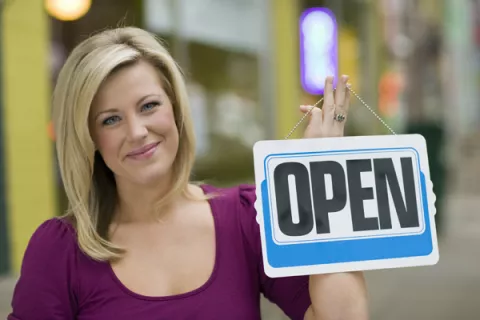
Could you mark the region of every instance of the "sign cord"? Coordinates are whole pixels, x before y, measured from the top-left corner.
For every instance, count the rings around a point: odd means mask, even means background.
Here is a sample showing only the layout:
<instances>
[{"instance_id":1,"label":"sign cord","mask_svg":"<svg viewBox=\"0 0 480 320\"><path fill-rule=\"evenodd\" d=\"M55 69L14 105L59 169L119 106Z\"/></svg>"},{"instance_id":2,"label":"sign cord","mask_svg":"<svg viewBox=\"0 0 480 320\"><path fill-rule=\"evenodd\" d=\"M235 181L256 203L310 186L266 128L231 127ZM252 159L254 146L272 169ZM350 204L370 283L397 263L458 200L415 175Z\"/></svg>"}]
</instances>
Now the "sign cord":
<instances>
[{"instance_id":1,"label":"sign cord","mask_svg":"<svg viewBox=\"0 0 480 320\"><path fill-rule=\"evenodd\" d=\"M378 114L359 96L351 87L347 87L347 88L362 104L364 106L390 131L393 135L396 135L396 133ZM288 139L295 131L298 127L311 113L314 108L325 99L323 97L317 101L303 116L295 125L292 129L285 137L285 139Z\"/></svg>"}]
</instances>

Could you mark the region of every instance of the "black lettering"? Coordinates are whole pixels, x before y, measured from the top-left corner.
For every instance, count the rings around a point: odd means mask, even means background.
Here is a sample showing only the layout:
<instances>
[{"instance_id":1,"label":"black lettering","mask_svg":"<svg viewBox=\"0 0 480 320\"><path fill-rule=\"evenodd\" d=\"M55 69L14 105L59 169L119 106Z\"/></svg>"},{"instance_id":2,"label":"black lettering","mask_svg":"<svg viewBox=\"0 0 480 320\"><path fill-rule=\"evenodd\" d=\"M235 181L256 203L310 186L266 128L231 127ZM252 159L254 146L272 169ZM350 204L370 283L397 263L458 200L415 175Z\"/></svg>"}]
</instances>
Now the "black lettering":
<instances>
[{"instance_id":1,"label":"black lettering","mask_svg":"<svg viewBox=\"0 0 480 320\"><path fill-rule=\"evenodd\" d=\"M366 218L365 215L363 201L369 199L373 199L373 188L363 188L361 182L361 172L372 171L371 159L362 159L360 160L347 160L347 166L349 190L351 212L352 216L353 231L378 230L378 219L374 217Z\"/></svg>"},{"instance_id":2,"label":"black lettering","mask_svg":"<svg viewBox=\"0 0 480 320\"><path fill-rule=\"evenodd\" d=\"M278 165L274 171L274 181L276 196L276 200L279 223L280 230L286 235L291 236L302 236L310 233L313 228L313 220L312 203L310 193L309 175L306 167L302 163L287 162ZM290 204L290 193L288 179L289 174L295 176L296 191L298 204ZM292 205L298 205L299 223L295 224L292 217Z\"/></svg>"},{"instance_id":3,"label":"black lettering","mask_svg":"<svg viewBox=\"0 0 480 320\"><path fill-rule=\"evenodd\" d=\"M413 162L413 158L401 158L402 175L404 187L405 201L404 201L395 170L392 159L387 158L383 159L374 159L374 165L377 199L380 221L380 225L381 229L392 229L390 210L388 196L388 184L398 217L401 228L415 227L419 226L417 202L414 179Z\"/></svg>"},{"instance_id":4,"label":"black lettering","mask_svg":"<svg viewBox=\"0 0 480 320\"><path fill-rule=\"evenodd\" d=\"M318 162L312 162L310 166L312 185L312 190L315 213L316 230L318 234L330 233L329 212L337 212L341 210L345 207L347 198L345 173L343 167L339 163L332 161L320 161ZM328 173L331 177L332 181L333 194L332 199L327 199L325 177Z\"/></svg>"}]
</instances>

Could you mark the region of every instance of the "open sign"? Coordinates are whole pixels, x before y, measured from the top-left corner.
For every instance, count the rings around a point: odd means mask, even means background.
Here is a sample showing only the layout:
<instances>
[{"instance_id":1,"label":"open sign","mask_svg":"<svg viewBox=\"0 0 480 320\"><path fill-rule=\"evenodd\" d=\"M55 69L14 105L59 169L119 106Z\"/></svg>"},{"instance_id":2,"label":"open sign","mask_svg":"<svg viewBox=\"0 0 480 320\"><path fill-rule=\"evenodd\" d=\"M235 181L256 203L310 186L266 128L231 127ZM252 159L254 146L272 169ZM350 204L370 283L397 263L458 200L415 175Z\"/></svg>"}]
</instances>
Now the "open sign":
<instances>
[{"instance_id":1,"label":"open sign","mask_svg":"<svg viewBox=\"0 0 480 320\"><path fill-rule=\"evenodd\" d=\"M438 260L438 249L434 218L435 210L434 204L435 198L430 180L426 144L421 135L398 135L394 136L351 137L271 141L260 141L254 145L255 170L257 190L257 220L260 224L265 271L270 277L415 266L435 264Z\"/></svg>"}]
</instances>

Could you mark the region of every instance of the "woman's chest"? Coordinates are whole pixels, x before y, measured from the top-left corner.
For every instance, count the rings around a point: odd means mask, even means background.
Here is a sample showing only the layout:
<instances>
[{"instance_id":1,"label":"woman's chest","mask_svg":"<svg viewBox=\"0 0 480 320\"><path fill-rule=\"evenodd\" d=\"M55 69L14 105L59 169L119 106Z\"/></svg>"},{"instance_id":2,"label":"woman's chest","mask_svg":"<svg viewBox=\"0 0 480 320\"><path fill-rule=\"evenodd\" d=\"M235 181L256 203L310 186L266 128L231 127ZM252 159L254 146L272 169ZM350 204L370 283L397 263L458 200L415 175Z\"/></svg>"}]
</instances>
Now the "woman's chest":
<instances>
[{"instance_id":1,"label":"woman's chest","mask_svg":"<svg viewBox=\"0 0 480 320\"><path fill-rule=\"evenodd\" d=\"M112 271L119 282L129 290L143 296L170 296L185 293L199 288L205 284L211 276L215 267L216 257L216 249L214 236L205 236L188 238L184 237L175 237L168 241L168 245L164 244L159 245L147 244L143 247L139 246L130 251L122 261L112 265Z\"/></svg>"},{"instance_id":2,"label":"woman's chest","mask_svg":"<svg viewBox=\"0 0 480 320\"><path fill-rule=\"evenodd\" d=\"M118 320L129 319L141 320L156 319L260 319L259 292L258 284L252 275L244 273L239 274L237 270L246 270L246 268L236 270L229 268L229 263L221 260L206 283L191 291L168 296L149 297L138 294L127 288L112 272L107 270L103 276L83 282L82 286L79 309L77 317L78 320L107 320L114 319Z\"/></svg>"},{"instance_id":3,"label":"woman's chest","mask_svg":"<svg viewBox=\"0 0 480 320\"><path fill-rule=\"evenodd\" d=\"M200 208L195 215L191 214L188 219L181 217L177 221L147 225L129 226L122 229L117 234L118 245L126 249L126 254L121 260L112 264L113 274L126 290L131 291L142 296L154 297L178 295L195 290L203 286L210 278L214 270L217 256L215 224L211 213L204 208Z\"/></svg>"}]
</instances>

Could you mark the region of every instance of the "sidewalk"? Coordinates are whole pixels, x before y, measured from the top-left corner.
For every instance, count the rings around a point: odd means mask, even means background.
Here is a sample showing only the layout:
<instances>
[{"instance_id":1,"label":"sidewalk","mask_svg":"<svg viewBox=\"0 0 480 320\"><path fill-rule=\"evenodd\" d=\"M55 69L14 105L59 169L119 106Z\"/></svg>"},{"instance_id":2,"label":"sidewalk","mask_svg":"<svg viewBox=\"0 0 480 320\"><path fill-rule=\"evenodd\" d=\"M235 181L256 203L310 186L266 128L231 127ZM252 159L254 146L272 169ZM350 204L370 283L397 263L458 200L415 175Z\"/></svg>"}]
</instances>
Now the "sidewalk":
<instances>
[{"instance_id":1,"label":"sidewalk","mask_svg":"<svg viewBox=\"0 0 480 320\"><path fill-rule=\"evenodd\" d=\"M440 261L438 265L430 267L375 271L367 273L367 277L370 295L372 320L472 320L479 319L480 309L480 195L475 196L470 194L449 196L445 236L440 240ZM14 279L0 279L0 319L4 319L10 309L9 305L14 284ZM276 307L264 301L264 320L278 320L287 319L280 313Z\"/></svg>"},{"instance_id":2,"label":"sidewalk","mask_svg":"<svg viewBox=\"0 0 480 320\"><path fill-rule=\"evenodd\" d=\"M12 294L13 289L15 284L15 279L11 278L4 278L0 277L0 319L6 319L7 314L10 310L10 305Z\"/></svg>"},{"instance_id":3,"label":"sidewalk","mask_svg":"<svg viewBox=\"0 0 480 320\"><path fill-rule=\"evenodd\" d=\"M474 320L480 318L480 216L479 212L480 204L480 196L456 196L450 198L447 213L447 228L445 236L439 241L440 253L440 261L435 267L411 268L370 272L367 276L370 289L372 308L372 319L391 320L409 319L414 320Z\"/></svg>"}]
</instances>

